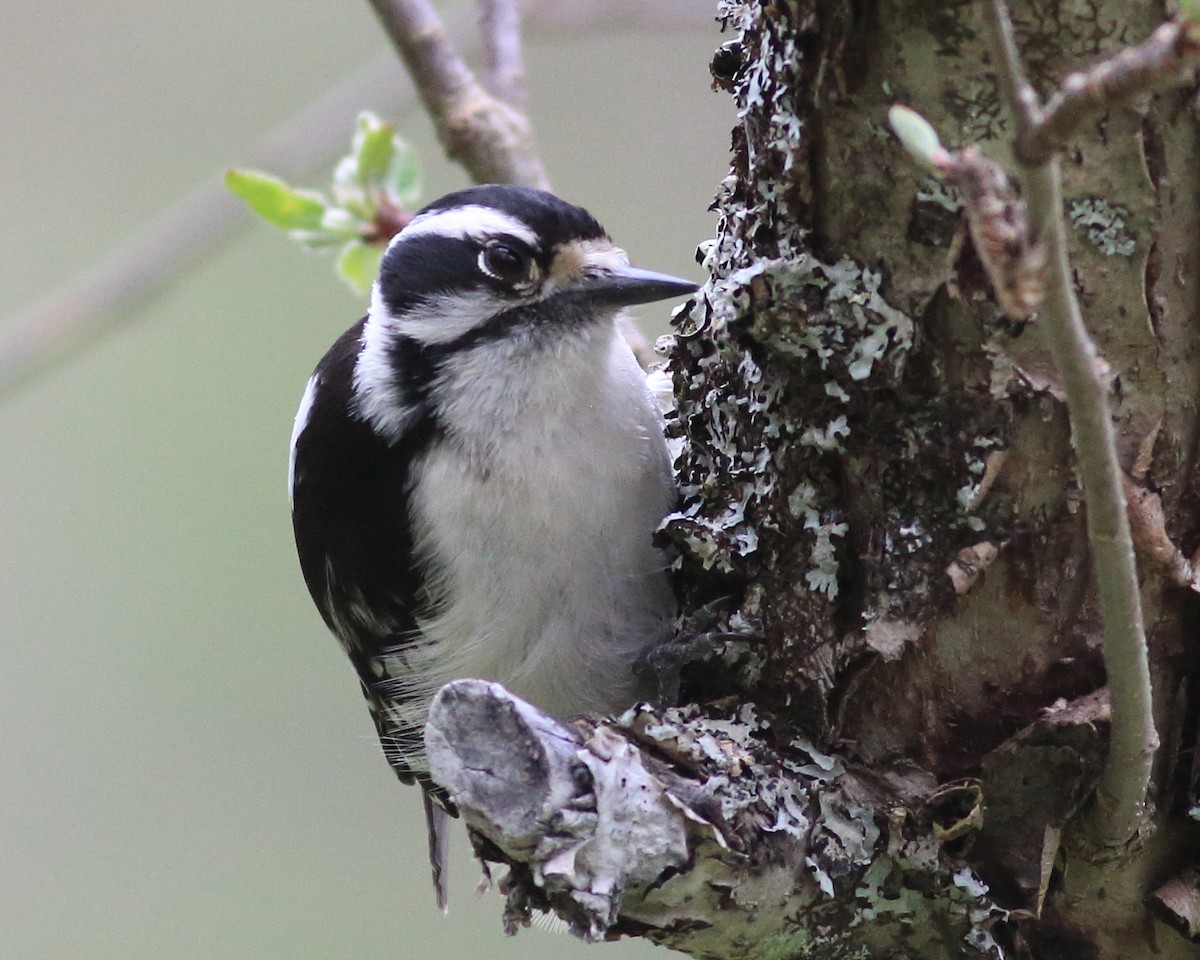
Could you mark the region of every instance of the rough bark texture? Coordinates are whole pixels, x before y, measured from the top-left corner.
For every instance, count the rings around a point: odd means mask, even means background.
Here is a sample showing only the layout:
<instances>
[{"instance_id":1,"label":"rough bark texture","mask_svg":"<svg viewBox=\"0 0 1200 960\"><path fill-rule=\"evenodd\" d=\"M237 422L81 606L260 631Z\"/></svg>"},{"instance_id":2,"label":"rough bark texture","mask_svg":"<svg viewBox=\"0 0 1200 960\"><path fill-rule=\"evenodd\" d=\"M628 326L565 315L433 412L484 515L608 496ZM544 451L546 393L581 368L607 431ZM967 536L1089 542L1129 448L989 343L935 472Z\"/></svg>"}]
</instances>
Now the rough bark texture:
<instances>
[{"instance_id":1,"label":"rough bark texture","mask_svg":"<svg viewBox=\"0 0 1200 960\"><path fill-rule=\"evenodd\" d=\"M487 854L516 864L509 902L553 905L588 937L635 933L703 957L952 957L976 950L996 957L1194 958L1199 850L1195 704L1198 597L1145 557L1141 573L1159 732L1151 825L1127 851L1090 851L1073 826L1106 755L1107 712L1100 634L1082 506L1060 386L1037 327L1003 318L963 229L956 197L916 168L883 127L888 106L903 101L927 116L950 147L972 144L1008 164L1009 120L999 102L987 38L971 2L789 0L720 3L728 38L712 60L715 82L737 100L731 172L717 192L718 236L702 250L711 278L679 323L673 354L683 504L662 533L680 551L679 590L704 638L680 649L686 710L559 727L549 737L590 770L561 805L537 807L544 830L564 802L604 805L606 765L629 749L663 799L655 849L674 851L647 876L631 853L613 872L602 909L547 875L536 844L517 845L483 813L472 822ZM1122 466L1162 499L1166 533L1186 557L1200 544L1196 400L1200 392L1200 142L1194 86L1110 111L1078 136L1064 163L1076 287L1091 331L1115 376L1113 400ZM1043 92L1068 71L1145 38L1168 14L1160 2L1021 0L1012 10L1028 71ZM594 829L574 850L609 842Z\"/></svg>"},{"instance_id":2,"label":"rough bark texture","mask_svg":"<svg viewBox=\"0 0 1200 960\"><path fill-rule=\"evenodd\" d=\"M969 783L939 791L930 775L906 763L875 771L821 750L801 735L782 741L780 726L737 700L658 711L642 704L614 721L582 720L559 724L491 682L465 679L445 686L433 704L425 737L434 771L459 804L482 856L515 865L506 882L508 928L529 922L532 909L551 910L588 940L635 934L697 957L731 960L801 957L939 956L965 949L981 955L1001 955L988 927L1006 912L989 904L985 886L968 866L953 866L942 854L938 831L953 830L977 810L979 790Z\"/></svg>"}]
</instances>

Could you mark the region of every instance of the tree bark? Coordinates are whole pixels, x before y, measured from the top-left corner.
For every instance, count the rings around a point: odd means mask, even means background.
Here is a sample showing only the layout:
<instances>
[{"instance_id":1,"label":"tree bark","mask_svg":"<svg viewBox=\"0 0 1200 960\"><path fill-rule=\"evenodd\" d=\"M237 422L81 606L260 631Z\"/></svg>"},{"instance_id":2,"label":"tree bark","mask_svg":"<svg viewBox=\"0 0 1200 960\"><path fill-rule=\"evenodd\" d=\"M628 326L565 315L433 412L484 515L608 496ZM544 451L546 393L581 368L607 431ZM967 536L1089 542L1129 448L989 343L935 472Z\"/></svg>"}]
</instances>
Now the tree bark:
<instances>
[{"instance_id":1,"label":"tree bark","mask_svg":"<svg viewBox=\"0 0 1200 960\"><path fill-rule=\"evenodd\" d=\"M1110 109L1077 134L1062 163L1075 290L1111 378L1119 457L1132 497L1161 498L1161 521L1136 534L1158 732L1149 819L1128 847L1098 849L1078 827L1107 754L1108 713L1100 623L1082 500L1061 383L1038 323L1005 319L963 226L958 197L917 168L885 130L887 108L904 102L927 116L949 147L976 145L1020 179L985 26L968 1L726 0L718 8L729 37L714 55L713 76L738 104L730 173L717 191L718 236L702 249L710 279L679 323L672 355L682 504L661 533L679 551L678 582L685 609L696 612L672 654L682 667L682 707L559 725L489 686L446 689L431 718L433 768L459 800L486 856L512 864L508 917L515 923L531 905L555 908L585 937L639 934L699 957L1080 957L1196 957L1200 847L1196 698L1198 597L1178 571L1200 544L1196 398L1200 393L1200 142L1194 84ZM1066 74L1147 37L1168 13L1160 2L1022 0L1011 9L1026 69L1043 96ZM522 801L476 788L493 780L508 742L537 777ZM507 740L479 733L480 718L504 716ZM635 806L618 784L638 783Z\"/></svg>"}]
</instances>

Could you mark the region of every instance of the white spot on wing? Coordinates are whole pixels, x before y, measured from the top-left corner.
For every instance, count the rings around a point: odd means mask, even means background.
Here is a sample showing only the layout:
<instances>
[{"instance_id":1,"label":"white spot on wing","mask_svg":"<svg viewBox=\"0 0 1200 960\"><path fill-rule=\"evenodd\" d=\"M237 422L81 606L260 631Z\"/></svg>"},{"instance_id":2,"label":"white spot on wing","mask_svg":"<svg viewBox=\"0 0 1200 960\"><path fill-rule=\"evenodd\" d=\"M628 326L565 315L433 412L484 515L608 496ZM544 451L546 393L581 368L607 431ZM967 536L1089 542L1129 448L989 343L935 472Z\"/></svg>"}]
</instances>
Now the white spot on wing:
<instances>
[{"instance_id":1,"label":"white spot on wing","mask_svg":"<svg viewBox=\"0 0 1200 960\"><path fill-rule=\"evenodd\" d=\"M297 443L307 424L315 398L318 385L318 378L315 373L308 381L295 417L290 443L288 470L288 487L289 503L294 505L294 492L296 453Z\"/></svg>"}]
</instances>

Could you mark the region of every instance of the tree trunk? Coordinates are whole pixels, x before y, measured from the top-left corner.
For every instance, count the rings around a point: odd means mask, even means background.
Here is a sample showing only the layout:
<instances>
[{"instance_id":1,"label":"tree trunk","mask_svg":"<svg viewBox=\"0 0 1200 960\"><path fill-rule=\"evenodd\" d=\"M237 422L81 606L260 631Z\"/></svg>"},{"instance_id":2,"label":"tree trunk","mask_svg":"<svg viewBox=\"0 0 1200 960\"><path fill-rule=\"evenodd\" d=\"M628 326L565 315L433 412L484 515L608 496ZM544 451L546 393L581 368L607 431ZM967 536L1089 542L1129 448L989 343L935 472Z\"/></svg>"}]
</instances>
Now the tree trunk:
<instances>
[{"instance_id":1,"label":"tree trunk","mask_svg":"<svg viewBox=\"0 0 1200 960\"><path fill-rule=\"evenodd\" d=\"M553 724L489 685L448 688L431 715L431 755L491 857L511 863L509 920L533 906L553 906L587 937L639 934L700 957L1015 957L1180 958L1197 956L1200 842L1195 691L1198 598L1149 555L1138 557L1159 734L1149 818L1127 849L1096 849L1077 826L1106 757L1108 717L1099 615L1063 391L1038 325L1004 318L964 229L957 196L917 168L886 130L886 110L898 101L921 111L952 147L975 144L1021 179L1006 147L1012 132L979 13L970 2L787 0L719 4L730 37L713 57L713 77L738 103L731 172L717 192L718 237L703 249L711 278L680 322L672 356L683 503L662 534L680 550L678 589L693 617L678 650L686 709L633 711L614 723ZM1170 540L1188 556L1200 542L1196 449L1200 364L1200 148L1194 87L1108 111L1077 136L1063 163L1076 292L1112 379L1119 457L1138 497L1160 495ZM1030 78L1045 93L1066 74L1147 37L1167 14L1160 2L1021 0L1011 9ZM471 793L482 755L493 760L522 743L513 789Z\"/></svg>"}]
</instances>

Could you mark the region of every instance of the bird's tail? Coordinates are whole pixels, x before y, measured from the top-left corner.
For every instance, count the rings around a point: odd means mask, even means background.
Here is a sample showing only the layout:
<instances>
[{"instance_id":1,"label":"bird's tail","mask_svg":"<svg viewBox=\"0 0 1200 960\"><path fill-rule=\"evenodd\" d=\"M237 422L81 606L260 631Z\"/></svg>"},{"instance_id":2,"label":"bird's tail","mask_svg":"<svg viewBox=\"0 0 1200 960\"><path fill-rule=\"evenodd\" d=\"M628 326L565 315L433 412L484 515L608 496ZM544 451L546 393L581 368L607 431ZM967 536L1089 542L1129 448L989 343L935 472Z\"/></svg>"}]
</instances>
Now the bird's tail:
<instances>
[{"instance_id":1,"label":"bird's tail","mask_svg":"<svg viewBox=\"0 0 1200 960\"><path fill-rule=\"evenodd\" d=\"M448 912L448 867L449 845L449 825L450 815L434 799L430 792L422 791L427 825L429 857L437 906L444 914Z\"/></svg>"}]
</instances>

